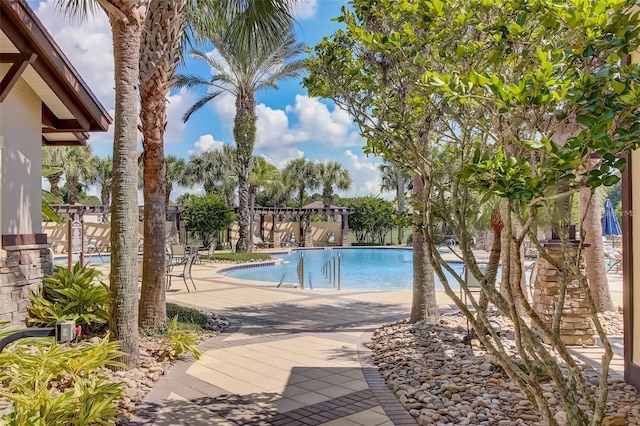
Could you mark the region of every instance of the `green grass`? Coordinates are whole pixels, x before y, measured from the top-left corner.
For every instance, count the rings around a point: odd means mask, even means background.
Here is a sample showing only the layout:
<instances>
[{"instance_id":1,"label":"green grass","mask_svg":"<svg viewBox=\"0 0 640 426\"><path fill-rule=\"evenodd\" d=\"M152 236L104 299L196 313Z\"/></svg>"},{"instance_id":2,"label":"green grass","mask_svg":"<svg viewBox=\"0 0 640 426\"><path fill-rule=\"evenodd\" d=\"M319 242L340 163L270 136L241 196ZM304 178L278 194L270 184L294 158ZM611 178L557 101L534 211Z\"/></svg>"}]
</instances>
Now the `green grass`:
<instances>
[{"instance_id":1,"label":"green grass","mask_svg":"<svg viewBox=\"0 0 640 426\"><path fill-rule=\"evenodd\" d=\"M178 318L178 330L200 332L206 323L206 315L196 309L185 307L172 303L167 303L167 321L164 323L158 326L148 328L140 329L140 334L146 336L161 336L166 335L171 324L172 319L177 316Z\"/></svg>"}]
</instances>

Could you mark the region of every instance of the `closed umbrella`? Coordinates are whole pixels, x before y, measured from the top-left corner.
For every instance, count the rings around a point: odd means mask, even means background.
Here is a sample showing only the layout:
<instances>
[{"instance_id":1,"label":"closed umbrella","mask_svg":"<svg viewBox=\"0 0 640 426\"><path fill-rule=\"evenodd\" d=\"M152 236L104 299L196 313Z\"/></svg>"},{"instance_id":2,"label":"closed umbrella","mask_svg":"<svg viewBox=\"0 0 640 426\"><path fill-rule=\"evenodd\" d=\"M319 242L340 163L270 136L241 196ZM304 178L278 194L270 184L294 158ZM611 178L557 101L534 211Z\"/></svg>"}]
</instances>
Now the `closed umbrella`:
<instances>
[{"instance_id":1,"label":"closed umbrella","mask_svg":"<svg viewBox=\"0 0 640 426\"><path fill-rule=\"evenodd\" d=\"M605 202L604 210L604 214L602 220L602 235L606 237L614 237L614 242L616 236L622 235L622 231L614 211L611 201L608 198Z\"/></svg>"}]
</instances>

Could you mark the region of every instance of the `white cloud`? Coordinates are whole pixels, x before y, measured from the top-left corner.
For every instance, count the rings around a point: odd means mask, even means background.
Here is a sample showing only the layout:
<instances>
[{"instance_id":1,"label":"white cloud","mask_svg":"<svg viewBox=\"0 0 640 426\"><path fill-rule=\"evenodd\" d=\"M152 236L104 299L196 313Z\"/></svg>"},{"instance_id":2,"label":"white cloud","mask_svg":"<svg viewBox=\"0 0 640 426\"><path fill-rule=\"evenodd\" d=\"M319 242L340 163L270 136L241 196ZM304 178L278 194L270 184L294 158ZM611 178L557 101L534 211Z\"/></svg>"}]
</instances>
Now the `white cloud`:
<instances>
[{"instance_id":1,"label":"white cloud","mask_svg":"<svg viewBox=\"0 0 640 426\"><path fill-rule=\"evenodd\" d=\"M214 110L219 116L221 122L225 122L230 123L230 127L232 127L235 116L236 111L235 106L235 97L230 94L226 93L221 95L220 95L211 102Z\"/></svg>"},{"instance_id":2,"label":"white cloud","mask_svg":"<svg viewBox=\"0 0 640 426\"><path fill-rule=\"evenodd\" d=\"M380 195L381 178L378 170L378 166L381 162L375 157L359 156L353 153L350 149L344 151L345 159L342 165L349 170L353 183L352 189L345 192L345 196L360 196L370 194Z\"/></svg>"},{"instance_id":3,"label":"white cloud","mask_svg":"<svg viewBox=\"0 0 640 426\"><path fill-rule=\"evenodd\" d=\"M221 150L225 142L216 141L211 134L206 134L201 136L194 144L195 148L197 148L197 152L204 152L208 151ZM193 151L190 151L191 154Z\"/></svg>"},{"instance_id":4,"label":"white cloud","mask_svg":"<svg viewBox=\"0 0 640 426\"><path fill-rule=\"evenodd\" d=\"M293 14L296 19L301 20L311 19L316 15L317 11L317 0L294 0L294 10Z\"/></svg>"},{"instance_id":5,"label":"white cloud","mask_svg":"<svg viewBox=\"0 0 640 426\"><path fill-rule=\"evenodd\" d=\"M325 104L320 102L318 98L314 98L304 95L296 95L294 106L287 106L286 111L297 115L299 119L299 127L312 136L313 140L329 145L336 146L362 146L362 140L349 114L345 111L336 107L331 112Z\"/></svg>"},{"instance_id":6,"label":"white cloud","mask_svg":"<svg viewBox=\"0 0 640 426\"><path fill-rule=\"evenodd\" d=\"M65 54L103 105L107 108L114 108L114 74L112 41L110 24L105 14L98 8L94 16L90 16L82 21L65 17L55 6L55 0L40 1L36 14Z\"/></svg>"}]
</instances>

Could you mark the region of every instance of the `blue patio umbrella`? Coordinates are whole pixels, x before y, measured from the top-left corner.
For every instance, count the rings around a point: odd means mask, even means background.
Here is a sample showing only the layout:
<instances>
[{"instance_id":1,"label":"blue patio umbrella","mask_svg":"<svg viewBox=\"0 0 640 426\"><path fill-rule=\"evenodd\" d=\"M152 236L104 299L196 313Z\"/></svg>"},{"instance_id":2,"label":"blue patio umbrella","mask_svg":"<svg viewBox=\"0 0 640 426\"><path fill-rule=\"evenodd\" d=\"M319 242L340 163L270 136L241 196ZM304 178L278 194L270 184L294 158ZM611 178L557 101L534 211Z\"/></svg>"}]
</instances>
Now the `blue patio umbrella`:
<instances>
[{"instance_id":1,"label":"blue patio umbrella","mask_svg":"<svg viewBox=\"0 0 640 426\"><path fill-rule=\"evenodd\" d=\"M605 202L604 210L604 214L602 220L602 236L609 236L613 237L622 235L622 231L614 211L611 201L608 198Z\"/></svg>"}]
</instances>

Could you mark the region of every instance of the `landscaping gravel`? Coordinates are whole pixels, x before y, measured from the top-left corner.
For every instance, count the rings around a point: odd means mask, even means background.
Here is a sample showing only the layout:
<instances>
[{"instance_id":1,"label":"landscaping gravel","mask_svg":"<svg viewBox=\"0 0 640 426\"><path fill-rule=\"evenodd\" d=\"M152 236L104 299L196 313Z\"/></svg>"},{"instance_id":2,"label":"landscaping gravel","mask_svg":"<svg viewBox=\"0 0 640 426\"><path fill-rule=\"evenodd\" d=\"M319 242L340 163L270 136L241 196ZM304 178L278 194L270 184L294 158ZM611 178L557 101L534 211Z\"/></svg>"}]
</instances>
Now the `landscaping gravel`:
<instances>
[{"instance_id":1,"label":"landscaping gravel","mask_svg":"<svg viewBox=\"0 0 640 426\"><path fill-rule=\"evenodd\" d=\"M374 358L382 376L403 405L420 425L542 425L539 417L531 404L504 372L481 348L462 343L467 334L466 321L460 314L441 316L440 323L435 325L422 323L410 324L405 321L384 326L375 332L371 342ZM640 425L640 394L630 385L617 378L610 378L607 407L608 425ZM555 410L555 417L559 424L565 424L560 399L553 385L551 381L543 385L544 395ZM609 335L622 335L622 320L620 312L600 315ZM507 323L498 316L494 316L494 320L500 322L502 327L503 345L514 350L515 345ZM581 364L582 371L595 392L598 374L591 365Z\"/></svg>"}]
</instances>

